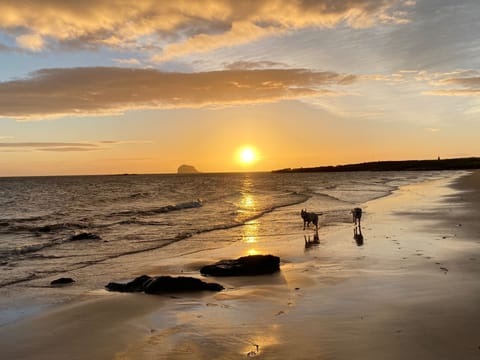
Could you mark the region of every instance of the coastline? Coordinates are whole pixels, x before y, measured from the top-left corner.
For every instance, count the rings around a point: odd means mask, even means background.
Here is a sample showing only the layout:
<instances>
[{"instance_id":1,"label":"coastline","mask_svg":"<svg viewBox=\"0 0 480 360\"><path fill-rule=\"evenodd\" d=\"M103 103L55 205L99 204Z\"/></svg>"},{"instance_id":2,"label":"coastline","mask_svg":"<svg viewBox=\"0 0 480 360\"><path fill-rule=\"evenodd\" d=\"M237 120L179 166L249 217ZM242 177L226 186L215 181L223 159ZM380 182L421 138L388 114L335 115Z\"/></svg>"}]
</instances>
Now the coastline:
<instances>
[{"instance_id":1,"label":"coastline","mask_svg":"<svg viewBox=\"0 0 480 360\"><path fill-rule=\"evenodd\" d=\"M480 268L479 226L475 221L475 213L480 207L480 171L454 181L453 187L450 178L402 187L389 196L363 204L365 214L362 224L364 246L358 247L352 237L353 226L340 226L320 230L320 245L305 250L303 236L312 232L276 235L270 222L271 213L246 226L254 227L257 233L273 235L260 236L255 243L235 242L229 247L188 255L188 265L180 269L173 258L168 263L155 261L155 254L149 255L139 273L159 274L164 273L195 275L200 265L221 259L255 252L276 254L282 258L281 273L270 276L218 279L228 290L221 293L165 297L130 294L115 294L99 291L83 301L70 303L0 328L0 347L7 358L26 359L94 358L99 359L205 359L239 359L254 351L260 358L325 359L402 359L409 356L424 359L479 358L480 344L474 333L480 324L480 311L476 308L480 297L480 286L477 281ZM226 234L237 230L227 229Z\"/></svg>"}]
</instances>

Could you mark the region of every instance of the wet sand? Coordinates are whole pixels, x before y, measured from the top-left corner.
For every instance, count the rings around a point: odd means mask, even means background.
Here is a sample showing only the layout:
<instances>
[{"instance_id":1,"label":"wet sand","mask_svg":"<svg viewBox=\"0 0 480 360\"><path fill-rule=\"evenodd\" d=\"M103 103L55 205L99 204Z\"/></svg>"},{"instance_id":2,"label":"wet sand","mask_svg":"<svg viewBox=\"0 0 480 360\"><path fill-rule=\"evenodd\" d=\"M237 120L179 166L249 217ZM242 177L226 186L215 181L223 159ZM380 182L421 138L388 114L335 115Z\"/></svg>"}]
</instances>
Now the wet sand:
<instances>
[{"instance_id":1,"label":"wet sand","mask_svg":"<svg viewBox=\"0 0 480 360\"><path fill-rule=\"evenodd\" d=\"M300 216L298 233L260 237L254 241L233 242L230 247L192 254L180 265L176 260L157 262L152 254L145 258L138 273L185 275L197 276L200 265L224 258L236 257L250 253L271 253L282 257L281 272L271 276L208 279L224 284L226 290L216 294L206 293L193 295L153 296L138 294L118 294L97 291L88 295L85 300L73 302L11 324L0 327L0 348L4 359L240 359L250 357L269 359L478 359L480 355L480 280L480 225L477 220L480 207L480 171L451 183L445 179L404 187L390 196L363 204L364 213L362 224L363 246L358 246L354 236L354 227L343 225L320 229L320 244L305 248L304 235L313 235L311 230L303 231ZM270 213L256 222L246 225L271 231Z\"/></svg>"}]
</instances>

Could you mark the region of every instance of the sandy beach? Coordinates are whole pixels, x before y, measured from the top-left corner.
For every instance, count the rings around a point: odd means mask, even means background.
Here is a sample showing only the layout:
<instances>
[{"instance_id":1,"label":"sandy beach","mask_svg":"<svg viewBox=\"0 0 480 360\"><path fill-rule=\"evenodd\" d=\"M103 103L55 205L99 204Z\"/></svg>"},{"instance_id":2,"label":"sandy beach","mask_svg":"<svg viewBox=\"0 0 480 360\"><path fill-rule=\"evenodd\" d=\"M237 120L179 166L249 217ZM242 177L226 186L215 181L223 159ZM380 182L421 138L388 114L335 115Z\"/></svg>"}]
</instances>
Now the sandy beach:
<instances>
[{"instance_id":1,"label":"sandy beach","mask_svg":"<svg viewBox=\"0 0 480 360\"><path fill-rule=\"evenodd\" d=\"M400 188L391 195L361 205L364 211L361 227L364 245L359 246L355 240L353 224L320 228L320 244L306 248L304 236L313 235L312 230L303 230L297 206L287 210L298 218L298 233L259 237L255 243L233 241L230 247L190 254L183 263L156 260L155 253L138 255L139 269L132 277L142 274L159 275L163 274L199 276L198 269L203 265L222 259L257 253L270 253L281 257L281 271L274 275L232 278L208 278L226 287L223 292L164 296L110 293L100 289L16 322L0 327L0 350L3 359L240 359L250 357L265 359L478 359L480 355L480 281L480 226L477 220L480 207L480 171L461 177L457 175ZM254 227L258 233L274 234L268 214L244 226ZM199 241L206 234L192 237L189 241ZM241 229L227 229L225 233L232 233Z\"/></svg>"}]
</instances>

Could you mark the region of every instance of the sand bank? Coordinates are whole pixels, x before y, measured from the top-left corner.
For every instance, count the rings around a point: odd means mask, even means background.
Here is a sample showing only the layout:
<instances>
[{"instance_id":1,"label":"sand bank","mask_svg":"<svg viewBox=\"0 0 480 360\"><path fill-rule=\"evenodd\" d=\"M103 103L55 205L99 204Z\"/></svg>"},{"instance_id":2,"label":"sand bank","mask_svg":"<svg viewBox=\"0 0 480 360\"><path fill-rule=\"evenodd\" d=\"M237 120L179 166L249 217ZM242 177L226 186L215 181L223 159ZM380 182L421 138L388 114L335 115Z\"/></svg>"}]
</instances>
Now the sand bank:
<instances>
[{"instance_id":1,"label":"sand bank","mask_svg":"<svg viewBox=\"0 0 480 360\"><path fill-rule=\"evenodd\" d=\"M251 278L211 279L222 283L227 289L220 293L166 297L135 294L112 294L101 291L89 295L87 300L75 302L0 328L0 348L5 359L238 359L250 356L267 359L478 359L480 355L480 310L478 306L480 299L480 225L475 220L480 208L480 172L454 181L444 179L402 188L390 196L363 204L365 214L362 220L363 245L359 247L354 239L354 225L328 228L320 230L320 245L304 248L304 235L314 235L304 230L299 217L299 233L260 237L254 243L236 242L230 247L192 254L181 267L176 261L156 263L153 256L148 258L139 273L159 274L164 273L193 275L202 264L223 258L239 256L248 253L272 253L282 258L282 271L276 275ZM257 232L272 231L269 213L250 226L255 226ZM292 216L298 216L296 208L291 208Z\"/></svg>"}]
</instances>

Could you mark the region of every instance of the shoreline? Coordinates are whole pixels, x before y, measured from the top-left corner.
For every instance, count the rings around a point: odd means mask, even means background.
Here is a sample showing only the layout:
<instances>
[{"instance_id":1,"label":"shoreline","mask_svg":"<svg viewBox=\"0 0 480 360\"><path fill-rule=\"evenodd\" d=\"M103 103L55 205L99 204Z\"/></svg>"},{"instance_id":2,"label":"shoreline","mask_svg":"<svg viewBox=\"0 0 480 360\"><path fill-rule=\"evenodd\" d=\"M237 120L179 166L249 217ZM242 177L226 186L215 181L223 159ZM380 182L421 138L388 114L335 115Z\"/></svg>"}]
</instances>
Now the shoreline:
<instances>
[{"instance_id":1,"label":"shoreline","mask_svg":"<svg viewBox=\"0 0 480 360\"><path fill-rule=\"evenodd\" d=\"M359 248L352 237L353 226L341 226L320 230L320 246L304 248L303 235L312 235L309 231L275 236L267 214L259 220L246 225L265 235L252 243L243 240L225 248L192 254L186 257L189 265L179 269L174 258L169 262L155 262L154 255L148 256L139 272L154 275L164 273L195 275L199 265L255 251L259 253L268 252L281 257L282 265L280 274L250 278L208 278L223 284L228 289L222 293L163 297L134 294L112 294L102 290L88 296L86 301L75 301L12 324L0 327L0 346L7 357L29 359L81 358L130 359L157 358L171 359L202 358L235 359L245 357L248 352L255 351L260 358L278 359L282 358L303 359L315 358L338 359L356 358L373 359L402 359L407 356L425 359L477 358L480 352L473 330L480 325L480 314L476 308L480 295L480 286L476 280L480 271L480 244L475 238L480 232L473 211L480 208L478 196L465 196L464 191L472 188L480 189L480 171L457 180L451 189L448 178L402 187L391 195L366 202L362 227L365 244Z\"/></svg>"}]
</instances>

